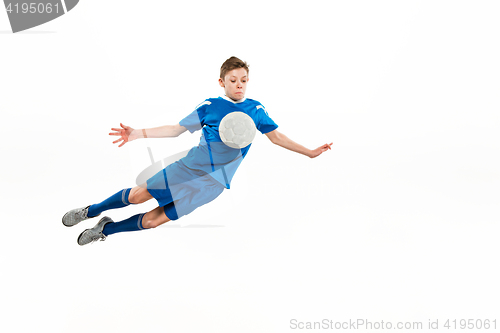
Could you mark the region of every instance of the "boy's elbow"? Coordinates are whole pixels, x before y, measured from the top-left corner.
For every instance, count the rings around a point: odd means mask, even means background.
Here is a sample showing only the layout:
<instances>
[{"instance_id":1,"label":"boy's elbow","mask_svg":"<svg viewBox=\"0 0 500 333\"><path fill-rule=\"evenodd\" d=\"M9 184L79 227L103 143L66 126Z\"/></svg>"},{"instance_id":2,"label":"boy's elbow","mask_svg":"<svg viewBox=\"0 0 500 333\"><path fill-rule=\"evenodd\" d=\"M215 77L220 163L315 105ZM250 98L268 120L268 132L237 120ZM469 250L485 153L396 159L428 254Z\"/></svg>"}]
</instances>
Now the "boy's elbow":
<instances>
[{"instance_id":1,"label":"boy's elbow","mask_svg":"<svg viewBox=\"0 0 500 333\"><path fill-rule=\"evenodd\" d=\"M276 132L272 134L274 135L269 136L270 141L274 144L279 145L279 144L281 141L281 137L279 132L275 131Z\"/></svg>"}]
</instances>

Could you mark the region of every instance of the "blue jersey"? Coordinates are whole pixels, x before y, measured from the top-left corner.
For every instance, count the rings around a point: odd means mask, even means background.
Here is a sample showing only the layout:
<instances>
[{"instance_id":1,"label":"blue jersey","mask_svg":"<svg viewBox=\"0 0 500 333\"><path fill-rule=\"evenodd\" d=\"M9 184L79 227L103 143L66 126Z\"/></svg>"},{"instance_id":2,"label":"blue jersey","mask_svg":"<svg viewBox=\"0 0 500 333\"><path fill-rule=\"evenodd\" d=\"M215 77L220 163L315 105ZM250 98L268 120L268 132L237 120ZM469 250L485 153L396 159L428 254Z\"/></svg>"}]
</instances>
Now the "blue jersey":
<instances>
[{"instance_id":1,"label":"blue jersey","mask_svg":"<svg viewBox=\"0 0 500 333\"><path fill-rule=\"evenodd\" d=\"M250 148L251 144L244 148L240 149L236 149L229 147L223 143L219 135L219 126L221 121L227 114L237 111L242 112L251 117L259 131L264 134L272 131L278 128L275 122L270 118L265 109L259 102L251 99L244 99L241 101L235 102L226 97L220 97L207 99L202 103L190 114L179 122L180 125L185 127L192 133L198 130L202 129L202 133L199 145L190 150L186 157L179 160L194 173L200 176L208 174L229 189L231 181L238 167Z\"/></svg>"}]
</instances>

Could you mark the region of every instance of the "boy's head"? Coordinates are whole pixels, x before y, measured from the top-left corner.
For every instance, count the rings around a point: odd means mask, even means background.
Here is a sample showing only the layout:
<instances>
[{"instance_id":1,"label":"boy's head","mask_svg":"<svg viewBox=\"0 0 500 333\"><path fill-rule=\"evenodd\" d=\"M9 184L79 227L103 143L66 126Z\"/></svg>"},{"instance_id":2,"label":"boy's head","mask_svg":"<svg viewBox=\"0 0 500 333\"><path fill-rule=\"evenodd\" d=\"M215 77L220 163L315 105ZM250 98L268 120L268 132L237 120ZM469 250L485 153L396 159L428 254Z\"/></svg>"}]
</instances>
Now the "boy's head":
<instances>
[{"instance_id":1,"label":"boy's head","mask_svg":"<svg viewBox=\"0 0 500 333\"><path fill-rule=\"evenodd\" d=\"M221 67L220 74L219 82L220 86L224 88L226 96L236 101L244 98L246 90L246 85L248 81L249 65L238 58L233 56L225 61Z\"/></svg>"}]
</instances>

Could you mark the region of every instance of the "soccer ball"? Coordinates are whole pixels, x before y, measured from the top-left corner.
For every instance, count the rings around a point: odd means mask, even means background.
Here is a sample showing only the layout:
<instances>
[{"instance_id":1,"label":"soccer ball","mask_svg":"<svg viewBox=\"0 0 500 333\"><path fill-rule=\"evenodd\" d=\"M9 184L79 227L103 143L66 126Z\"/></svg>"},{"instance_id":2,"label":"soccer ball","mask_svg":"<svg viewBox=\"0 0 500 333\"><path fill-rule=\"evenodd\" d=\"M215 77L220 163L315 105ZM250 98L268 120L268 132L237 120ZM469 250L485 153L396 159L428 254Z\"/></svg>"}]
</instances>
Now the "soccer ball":
<instances>
[{"instance_id":1,"label":"soccer ball","mask_svg":"<svg viewBox=\"0 0 500 333\"><path fill-rule=\"evenodd\" d=\"M253 141L256 133L256 127L254 122L250 116L242 112L237 111L228 114L221 120L219 127L219 134L222 141L228 146L232 148L239 149L245 148L247 146Z\"/></svg>"}]
</instances>

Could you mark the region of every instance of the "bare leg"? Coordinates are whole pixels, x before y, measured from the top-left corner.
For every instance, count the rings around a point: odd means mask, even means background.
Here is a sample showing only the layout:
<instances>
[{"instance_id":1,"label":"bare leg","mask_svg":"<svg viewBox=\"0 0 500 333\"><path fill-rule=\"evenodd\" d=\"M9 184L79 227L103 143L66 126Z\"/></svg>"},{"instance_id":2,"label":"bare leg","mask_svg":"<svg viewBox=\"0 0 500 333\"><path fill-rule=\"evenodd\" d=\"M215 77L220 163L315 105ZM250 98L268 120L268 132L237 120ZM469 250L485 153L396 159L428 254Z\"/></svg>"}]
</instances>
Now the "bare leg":
<instances>
[{"instance_id":1,"label":"bare leg","mask_svg":"<svg viewBox=\"0 0 500 333\"><path fill-rule=\"evenodd\" d=\"M146 187L147 186L142 185L141 186L137 186L131 189L129 195L129 202L133 204L136 204L143 203L153 198L153 197L148 191Z\"/></svg>"},{"instance_id":2,"label":"bare leg","mask_svg":"<svg viewBox=\"0 0 500 333\"><path fill-rule=\"evenodd\" d=\"M146 229L154 228L171 220L166 216L163 207L158 207L145 214L142 219L142 227ZM148 192L148 191L145 185L140 185L142 186L137 186L131 189L129 196L129 202L136 204L142 203L147 201L154 197Z\"/></svg>"},{"instance_id":3,"label":"bare leg","mask_svg":"<svg viewBox=\"0 0 500 333\"><path fill-rule=\"evenodd\" d=\"M163 207L157 207L144 215L142 221L142 227L147 229L156 227L169 221L171 220L166 216L166 215Z\"/></svg>"}]
</instances>

